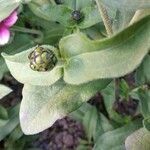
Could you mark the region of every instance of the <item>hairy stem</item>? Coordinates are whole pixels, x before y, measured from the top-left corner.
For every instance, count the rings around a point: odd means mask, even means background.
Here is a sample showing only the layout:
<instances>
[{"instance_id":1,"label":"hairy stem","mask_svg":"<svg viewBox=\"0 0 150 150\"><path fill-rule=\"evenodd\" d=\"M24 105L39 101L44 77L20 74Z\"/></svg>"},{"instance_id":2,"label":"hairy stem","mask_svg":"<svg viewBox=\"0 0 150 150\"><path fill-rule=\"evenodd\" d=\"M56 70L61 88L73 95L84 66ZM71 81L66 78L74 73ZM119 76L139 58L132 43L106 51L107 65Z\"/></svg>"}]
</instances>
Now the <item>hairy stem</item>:
<instances>
[{"instance_id":1,"label":"hairy stem","mask_svg":"<svg viewBox=\"0 0 150 150\"><path fill-rule=\"evenodd\" d=\"M130 25L131 25L135 22L139 20L147 15L149 15L149 9L140 9L142 10L137 10L134 15L129 24Z\"/></svg>"},{"instance_id":2,"label":"hairy stem","mask_svg":"<svg viewBox=\"0 0 150 150\"><path fill-rule=\"evenodd\" d=\"M112 26L111 21L109 17L106 9L103 5L103 4L100 3L100 0L95 0L98 7L98 9L102 18L104 24L106 29L107 35L110 36L113 34ZM116 101L118 98L119 93L118 84L118 79L114 79L115 85L115 95Z\"/></svg>"},{"instance_id":3,"label":"hairy stem","mask_svg":"<svg viewBox=\"0 0 150 150\"><path fill-rule=\"evenodd\" d=\"M104 4L100 4L102 3L98 0L95 0L98 7L98 9L102 18L104 24L108 35L109 36L113 34L112 28L111 21L109 17L106 9L103 5Z\"/></svg>"}]
</instances>

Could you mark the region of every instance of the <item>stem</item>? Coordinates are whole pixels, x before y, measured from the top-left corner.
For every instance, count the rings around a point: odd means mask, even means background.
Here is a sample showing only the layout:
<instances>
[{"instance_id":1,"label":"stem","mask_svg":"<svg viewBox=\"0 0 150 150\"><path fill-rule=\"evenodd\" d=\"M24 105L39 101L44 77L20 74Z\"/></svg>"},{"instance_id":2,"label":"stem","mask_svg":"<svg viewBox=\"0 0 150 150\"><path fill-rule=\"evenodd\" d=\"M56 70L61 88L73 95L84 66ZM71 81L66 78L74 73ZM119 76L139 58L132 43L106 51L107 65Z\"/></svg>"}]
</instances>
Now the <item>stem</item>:
<instances>
[{"instance_id":1,"label":"stem","mask_svg":"<svg viewBox=\"0 0 150 150\"><path fill-rule=\"evenodd\" d=\"M102 19L105 27L106 29L107 35L110 36L113 34L112 26L111 21L109 17L106 9L103 5L103 4L100 3L99 0L95 0L96 3L98 7L98 9L100 13ZM115 85L115 95L116 101L118 98L119 93L118 84L118 80L116 79L114 79Z\"/></svg>"},{"instance_id":2,"label":"stem","mask_svg":"<svg viewBox=\"0 0 150 150\"><path fill-rule=\"evenodd\" d=\"M103 5L103 4L100 3L99 0L95 0L96 3L98 7L98 9L102 18L104 24L106 29L106 31L108 35L109 36L113 34L112 28L111 21L109 17L106 9Z\"/></svg>"},{"instance_id":3,"label":"stem","mask_svg":"<svg viewBox=\"0 0 150 150\"><path fill-rule=\"evenodd\" d=\"M38 30L25 28L24 27L14 26L11 28L11 31L23 32L24 33L35 34L39 36L38 39L37 37L35 41L39 43L40 42L42 42L44 37L42 32Z\"/></svg>"}]
</instances>

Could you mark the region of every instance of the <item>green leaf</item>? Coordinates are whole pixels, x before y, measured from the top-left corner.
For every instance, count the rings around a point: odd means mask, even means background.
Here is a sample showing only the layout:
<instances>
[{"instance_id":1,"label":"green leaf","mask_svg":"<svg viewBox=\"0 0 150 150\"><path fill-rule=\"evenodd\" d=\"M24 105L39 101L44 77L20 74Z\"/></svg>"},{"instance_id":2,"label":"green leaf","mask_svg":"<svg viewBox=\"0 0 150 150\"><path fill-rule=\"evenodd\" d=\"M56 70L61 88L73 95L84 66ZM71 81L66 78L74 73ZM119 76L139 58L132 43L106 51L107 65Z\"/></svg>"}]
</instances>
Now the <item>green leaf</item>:
<instances>
[{"instance_id":1,"label":"green leaf","mask_svg":"<svg viewBox=\"0 0 150 150\"><path fill-rule=\"evenodd\" d=\"M134 98L135 98L139 100L139 106L140 112L143 116L144 117L143 124L147 130L150 130L150 89L149 91L148 87L147 87L143 86L145 87L140 87L136 89L135 89L131 92L131 96Z\"/></svg>"},{"instance_id":2,"label":"green leaf","mask_svg":"<svg viewBox=\"0 0 150 150\"><path fill-rule=\"evenodd\" d=\"M76 150L88 150L92 147L87 146L89 145L80 144L80 146L79 144Z\"/></svg>"},{"instance_id":3,"label":"green leaf","mask_svg":"<svg viewBox=\"0 0 150 150\"><path fill-rule=\"evenodd\" d=\"M30 68L29 64L30 62L28 58L28 55L36 48L34 47L26 51L24 51L15 55L11 56L4 54L4 53L2 54L12 75L20 82L23 83L27 83L33 85L42 85L44 86L49 85L54 83L59 79L61 78L62 74L62 66L59 64L58 64L50 71L42 72L34 71ZM59 58L57 49L51 46L47 45L43 45L42 47L48 48L54 51L55 55L56 54Z\"/></svg>"},{"instance_id":4,"label":"green leaf","mask_svg":"<svg viewBox=\"0 0 150 150\"><path fill-rule=\"evenodd\" d=\"M92 5L93 3L94 5L93 0L85 0L87 1L83 0L73 0L76 1L76 9L79 10L86 7Z\"/></svg>"},{"instance_id":5,"label":"green leaf","mask_svg":"<svg viewBox=\"0 0 150 150\"><path fill-rule=\"evenodd\" d=\"M5 144L5 149L10 150L15 149L19 150L23 150L24 144L25 144L25 140L21 140L23 139L22 136L23 138L23 133L20 127L21 126L17 126L10 134L8 137L8 138L5 139L5 142L4 146ZM19 144L17 144L18 141Z\"/></svg>"},{"instance_id":6,"label":"green leaf","mask_svg":"<svg viewBox=\"0 0 150 150\"><path fill-rule=\"evenodd\" d=\"M61 80L50 86L34 86L27 84L25 84L23 91L23 99L21 104L20 115L21 126L24 133L27 134L34 134L42 131L53 125L54 122L58 119L60 119L77 109L79 107L92 96L98 91L105 87L110 81L106 80L103 80L92 82L91 83L78 86L74 86L63 83L65 82Z\"/></svg>"},{"instance_id":7,"label":"green leaf","mask_svg":"<svg viewBox=\"0 0 150 150\"><path fill-rule=\"evenodd\" d=\"M12 91L11 89L1 84L0 85L0 99L7 95L8 94Z\"/></svg>"},{"instance_id":8,"label":"green leaf","mask_svg":"<svg viewBox=\"0 0 150 150\"><path fill-rule=\"evenodd\" d=\"M90 52L95 50L94 47L94 43L91 42L90 39L87 38L86 35L83 34L79 32L79 33L72 34L65 37L60 40L59 46L60 52L62 57L67 58L67 59L74 56L88 52Z\"/></svg>"},{"instance_id":9,"label":"green leaf","mask_svg":"<svg viewBox=\"0 0 150 150\"><path fill-rule=\"evenodd\" d=\"M80 121L84 126L86 133L86 137L87 135L88 139L87 143L91 143L92 139L95 141L96 141L97 137L98 137L105 132L109 131L113 129L113 127L109 120L102 114L97 111L95 107L87 103L84 103L80 108L70 114L73 118Z\"/></svg>"},{"instance_id":10,"label":"green leaf","mask_svg":"<svg viewBox=\"0 0 150 150\"><path fill-rule=\"evenodd\" d=\"M108 117L107 119L101 112L100 116L100 120L101 122L100 123L102 127L103 131L103 133L106 132L110 131L114 129L112 122L109 120L108 121ZM99 126L98 124L97 129L98 131ZM96 135L98 136L101 134ZM96 137L95 139L97 139Z\"/></svg>"},{"instance_id":11,"label":"green leaf","mask_svg":"<svg viewBox=\"0 0 150 150\"><path fill-rule=\"evenodd\" d=\"M17 27L18 28L22 28L22 31L24 31L23 28L24 26L25 31L30 31L35 30L36 33L40 33L36 36L33 37L35 38L31 41L34 41L40 44L44 43L46 45L53 45L57 44L59 40L62 36L64 31L64 26L61 25L55 22L51 22L44 19L40 18L34 14L33 13L28 7L25 7L24 11L19 16L19 20L17 22L17 26L14 26L13 29ZM30 22L30 26L32 26L32 29L30 29L26 28L26 22ZM34 36L31 33L32 37ZM40 1L43 2L43 4L45 0L44 1ZM38 2L40 2L39 1L35 1ZM27 35L26 33L25 35ZM29 34L28 35L29 37Z\"/></svg>"},{"instance_id":12,"label":"green leaf","mask_svg":"<svg viewBox=\"0 0 150 150\"><path fill-rule=\"evenodd\" d=\"M114 108L114 104L116 100L115 91L115 83L113 80L106 88L101 91L101 93L104 99L104 103L106 107L106 109L109 115L110 119L114 120L115 121L120 124L123 124L129 121L129 117L127 116L123 116L115 111Z\"/></svg>"},{"instance_id":13,"label":"green leaf","mask_svg":"<svg viewBox=\"0 0 150 150\"><path fill-rule=\"evenodd\" d=\"M32 3L32 2L28 4L29 8L33 11L33 13L39 17L49 21L59 22L63 25L65 26L69 26L69 25L71 22L71 16L72 10L65 6L61 5L53 5L49 4L41 5L36 4L36 2Z\"/></svg>"},{"instance_id":14,"label":"green leaf","mask_svg":"<svg viewBox=\"0 0 150 150\"><path fill-rule=\"evenodd\" d=\"M31 47L35 45L33 41L33 38L29 35L20 33L16 33L14 38L12 42L12 43L6 45L2 47L0 47L0 52L4 52L10 54L12 54L20 52L25 49L29 49L27 48ZM8 69L3 57L1 55L0 58L0 66L1 64L0 71L0 79L2 78L4 73L8 71Z\"/></svg>"},{"instance_id":15,"label":"green leaf","mask_svg":"<svg viewBox=\"0 0 150 150\"><path fill-rule=\"evenodd\" d=\"M131 21L130 20L130 24L131 24L149 15L150 15L150 7L149 6L148 8L137 10L134 15Z\"/></svg>"},{"instance_id":16,"label":"green leaf","mask_svg":"<svg viewBox=\"0 0 150 150\"><path fill-rule=\"evenodd\" d=\"M20 139L23 135L23 133L19 124L11 133L8 138L8 141L16 141Z\"/></svg>"},{"instance_id":17,"label":"green leaf","mask_svg":"<svg viewBox=\"0 0 150 150\"><path fill-rule=\"evenodd\" d=\"M130 88L127 82L123 79L122 78L119 84L119 88L120 98L121 96L124 100L125 97L125 99L129 99L129 96Z\"/></svg>"},{"instance_id":18,"label":"green leaf","mask_svg":"<svg viewBox=\"0 0 150 150\"><path fill-rule=\"evenodd\" d=\"M125 142L126 149L129 150L149 150L150 148L150 132L143 128L142 128L138 130L133 133L129 136L127 138Z\"/></svg>"},{"instance_id":19,"label":"green leaf","mask_svg":"<svg viewBox=\"0 0 150 150\"><path fill-rule=\"evenodd\" d=\"M114 20L113 21L113 32L115 33L120 31L129 26L129 24L135 13L136 12L130 11L126 11L123 9L119 10L116 11L116 16Z\"/></svg>"},{"instance_id":20,"label":"green leaf","mask_svg":"<svg viewBox=\"0 0 150 150\"><path fill-rule=\"evenodd\" d=\"M49 21L46 27L44 27L44 33L43 31L44 35L44 40L43 40L45 44L53 44L51 45L57 44L62 37L64 32L64 27L59 24L55 23L52 22L51 24ZM40 22L42 21L39 21L40 25L41 23ZM42 26L45 24L44 22Z\"/></svg>"},{"instance_id":21,"label":"green leaf","mask_svg":"<svg viewBox=\"0 0 150 150\"><path fill-rule=\"evenodd\" d=\"M17 141L11 141L8 139L5 140L5 149L8 150L14 150L15 149L20 150L24 150L25 148L26 143L24 142L26 142L24 138L22 138ZM28 150L29 150L29 149L28 148Z\"/></svg>"},{"instance_id":22,"label":"green leaf","mask_svg":"<svg viewBox=\"0 0 150 150\"><path fill-rule=\"evenodd\" d=\"M90 39L94 39L95 40L105 38L105 35L102 33L105 33L105 28L103 24L101 23L99 23L89 28L82 30L82 32L86 34Z\"/></svg>"},{"instance_id":23,"label":"green leaf","mask_svg":"<svg viewBox=\"0 0 150 150\"><path fill-rule=\"evenodd\" d=\"M0 119L8 119L8 113L6 109L2 106L0 104Z\"/></svg>"},{"instance_id":24,"label":"green leaf","mask_svg":"<svg viewBox=\"0 0 150 150\"><path fill-rule=\"evenodd\" d=\"M145 18L134 24L118 34L110 38L102 40L95 41L91 41L87 38L80 37L81 41L77 40L76 34L70 36L68 41L63 44L60 44L60 48L65 48L66 52L65 56L69 56L78 55L67 59L67 63L64 69L64 79L67 83L74 84L80 84L88 82L94 80L102 78L113 78L123 76L131 72L136 68L137 68L142 61L144 57L148 52L150 47L150 16ZM74 50L71 53L71 47ZM89 47L86 49L84 48Z\"/></svg>"},{"instance_id":25,"label":"green leaf","mask_svg":"<svg viewBox=\"0 0 150 150\"><path fill-rule=\"evenodd\" d=\"M131 0L133 1L129 0L101 0L104 4L110 8L115 7L113 8L123 9L128 11L129 10L135 10L143 8L149 8L150 6L150 2L147 0Z\"/></svg>"},{"instance_id":26,"label":"green leaf","mask_svg":"<svg viewBox=\"0 0 150 150\"><path fill-rule=\"evenodd\" d=\"M97 15L98 13L97 7L94 5L89 5L93 3L92 2L91 0L89 1L86 0L86 2L82 0L78 1L74 1L65 1L63 5L52 5L49 3L42 4L42 5L37 2L32 2L28 4L33 13L41 18L45 19L45 20L58 22L62 25L68 27L72 27L77 26L82 29L89 27L101 21L101 19L100 15ZM77 22L72 19L72 15L71 15L74 10L80 10L80 11L83 15L83 19L80 21L82 22Z\"/></svg>"},{"instance_id":27,"label":"green leaf","mask_svg":"<svg viewBox=\"0 0 150 150\"><path fill-rule=\"evenodd\" d=\"M104 103L106 107L107 113L108 111L109 116L111 119L115 119L115 117L114 113L115 113L113 109L113 105L116 100L115 97L115 84L113 80L106 88L101 91L101 93L104 99Z\"/></svg>"},{"instance_id":28,"label":"green leaf","mask_svg":"<svg viewBox=\"0 0 150 150\"><path fill-rule=\"evenodd\" d=\"M63 0L63 5L64 5L71 9L75 9L76 7L76 1L74 0L65 0L64 2Z\"/></svg>"},{"instance_id":29,"label":"green leaf","mask_svg":"<svg viewBox=\"0 0 150 150\"><path fill-rule=\"evenodd\" d=\"M97 121L96 128L93 128L96 130L93 130L93 134L91 135L93 135L93 139L94 143L96 142L98 137L104 133L110 131L114 129L113 124L111 124L110 120L107 119L109 118L107 118L101 113L96 114L98 115L98 117L96 121Z\"/></svg>"},{"instance_id":30,"label":"green leaf","mask_svg":"<svg viewBox=\"0 0 150 150\"><path fill-rule=\"evenodd\" d=\"M136 82L138 85L147 84L145 83L150 83L150 66L149 68L150 64L150 55L147 55L142 63L139 67L136 72Z\"/></svg>"},{"instance_id":31,"label":"green leaf","mask_svg":"<svg viewBox=\"0 0 150 150\"><path fill-rule=\"evenodd\" d=\"M0 14L0 22L9 16L19 5L21 1L22 0L16 0L18 1L14 0L9 1L11 0L0 0L0 9L1 7Z\"/></svg>"},{"instance_id":32,"label":"green leaf","mask_svg":"<svg viewBox=\"0 0 150 150\"><path fill-rule=\"evenodd\" d=\"M83 119L83 124L85 128L86 134L88 138L88 141L91 141L93 136L95 136L95 135L97 131L96 132L97 122L99 118L97 117L99 117L97 111L95 107L93 107L93 109L87 111Z\"/></svg>"},{"instance_id":33,"label":"green leaf","mask_svg":"<svg viewBox=\"0 0 150 150\"><path fill-rule=\"evenodd\" d=\"M8 121L8 113L6 109L2 106L0 104L0 127L5 125Z\"/></svg>"},{"instance_id":34,"label":"green leaf","mask_svg":"<svg viewBox=\"0 0 150 150\"><path fill-rule=\"evenodd\" d=\"M150 130L150 116L149 114L149 118L144 119L143 121L143 125L149 132Z\"/></svg>"},{"instance_id":35,"label":"green leaf","mask_svg":"<svg viewBox=\"0 0 150 150\"><path fill-rule=\"evenodd\" d=\"M19 123L19 115L18 117L19 111L19 104L9 110L8 111L9 120L5 126L0 127L0 141L4 139L7 135L11 133Z\"/></svg>"},{"instance_id":36,"label":"green leaf","mask_svg":"<svg viewBox=\"0 0 150 150\"><path fill-rule=\"evenodd\" d=\"M83 0L65 0L63 4L65 5L73 10L81 10L81 9L92 5L93 1L91 0L85 0L87 1Z\"/></svg>"},{"instance_id":37,"label":"green leaf","mask_svg":"<svg viewBox=\"0 0 150 150\"><path fill-rule=\"evenodd\" d=\"M26 0L32 2L40 6L41 5L45 5L52 4L50 0Z\"/></svg>"},{"instance_id":38,"label":"green leaf","mask_svg":"<svg viewBox=\"0 0 150 150\"><path fill-rule=\"evenodd\" d=\"M94 147L93 150L121 150L125 149L125 145L124 144L125 140L127 137L129 135L136 130L142 126L141 121L142 120L138 120L131 122L131 123L124 126L120 128L110 131L107 132L100 136L99 137L96 142Z\"/></svg>"},{"instance_id":39,"label":"green leaf","mask_svg":"<svg viewBox=\"0 0 150 150\"><path fill-rule=\"evenodd\" d=\"M143 88L139 89L137 92L139 93L137 93L140 101L140 110L142 114L144 117L145 118L149 118L150 116L150 90L148 89L141 89Z\"/></svg>"},{"instance_id":40,"label":"green leaf","mask_svg":"<svg viewBox=\"0 0 150 150\"><path fill-rule=\"evenodd\" d=\"M91 105L87 103L84 103L80 106L82 107L78 107L80 108L76 110L69 114L69 116L70 116L76 120L80 121L82 123L83 118L85 114L87 111L88 110L90 109L91 111L92 107Z\"/></svg>"},{"instance_id":41,"label":"green leaf","mask_svg":"<svg viewBox=\"0 0 150 150\"><path fill-rule=\"evenodd\" d=\"M15 149L19 150L23 150L25 145L25 141L26 142L24 137L23 134L23 133L19 125L9 134L11 135L7 136L9 137L5 139L5 144L4 145L5 149L10 150ZM28 139L30 138L29 136Z\"/></svg>"},{"instance_id":42,"label":"green leaf","mask_svg":"<svg viewBox=\"0 0 150 150\"><path fill-rule=\"evenodd\" d=\"M92 6L90 7L83 7L85 8L81 9L81 13L82 12L84 16L83 21L80 21L82 22L78 24L79 28L83 29L86 28L87 28L96 24L102 21L101 17L102 16L98 15L98 8L97 10L96 6Z\"/></svg>"}]
</instances>

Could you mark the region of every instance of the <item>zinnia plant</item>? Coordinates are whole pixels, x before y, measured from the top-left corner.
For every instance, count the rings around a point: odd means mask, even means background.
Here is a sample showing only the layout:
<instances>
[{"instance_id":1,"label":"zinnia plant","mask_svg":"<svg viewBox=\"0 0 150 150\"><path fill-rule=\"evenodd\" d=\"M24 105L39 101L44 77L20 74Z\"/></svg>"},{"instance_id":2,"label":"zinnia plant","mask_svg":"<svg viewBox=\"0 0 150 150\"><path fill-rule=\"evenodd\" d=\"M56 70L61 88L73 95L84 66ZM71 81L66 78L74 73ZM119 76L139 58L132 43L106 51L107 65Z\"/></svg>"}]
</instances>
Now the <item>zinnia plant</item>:
<instances>
[{"instance_id":1,"label":"zinnia plant","mask_svg":"<svg viewBox=\"0 0 150 150\"><path fill-rule=\"evenodd\" d=\"M36 134L52 126L57 120L73 113L77 110L81 111L88 100L98 92L102 93L106 113L101 112L97 113L96 108L89 107L87 118L83 120L93 132L88 137L93 140L94 150L122 150L126 147L129 150L135 150L132 146L136 144L139 138L141 142L139 147L146 147L150 148L150 141L145 141L149 138L150 122L150 93L149 89L150 75L148 70L150 62L149 52L150 48L150 2L144 0L141 2L137 0L127 0L123 1L119 0L64 0L60 1L50 0L31 0L28 4L24 6L28 11L18 19L17 14L17 11L13 11L8 17L0 21L0 46L8 43L10 36L10 29L18 20L17 24L12 30L17 32L11 48L18 53L13 55L7 54L3 51L2 55L11 73L18 81L24 85L22 93L23 98L21 102L19 115L21 128L24 133L28 135L32 134ZM125 76L130 74L132 73L136 81L136 86L131 88L124 80ZM135 140L133 145L129 142L132 136L135 136ZM97 119L93 119L94 125L89 121L95 115ZM144 142L138 137L145 135ZM136 150L150 150L148 149L139 149L136 145ZM127 7L129 3L131 3L130 7ZM87 133L90 131L86 127ZM129 135L133 132L136 132L132 135ZM132 110L134 106L135 111ZM17 41L20 41L19 45Z\"/></svg>"}]
</instances>

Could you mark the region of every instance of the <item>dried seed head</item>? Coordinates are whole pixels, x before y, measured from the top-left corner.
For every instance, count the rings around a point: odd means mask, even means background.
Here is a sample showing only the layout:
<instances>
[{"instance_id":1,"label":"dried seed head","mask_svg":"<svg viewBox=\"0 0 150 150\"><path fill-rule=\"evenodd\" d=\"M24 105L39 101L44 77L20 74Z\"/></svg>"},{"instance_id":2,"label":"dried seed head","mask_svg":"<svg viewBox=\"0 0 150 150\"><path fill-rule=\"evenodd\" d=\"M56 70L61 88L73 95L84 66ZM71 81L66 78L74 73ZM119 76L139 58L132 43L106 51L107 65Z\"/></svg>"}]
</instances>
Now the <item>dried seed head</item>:
<instances>
[{"instance_id":1,"label":"dried seed head","mask_svg":"<svg viewBox=\"0 0 150 150\"><path fill-rule=\"evenodd\" d=\"M52 70L56 64L57 63L57 59L54 53L54 52L49 49L46 49L42 47L37 47L36 49L29 54L30 66L31 69L35 71L43 71Z\"/></svg>"}]
</instances>

